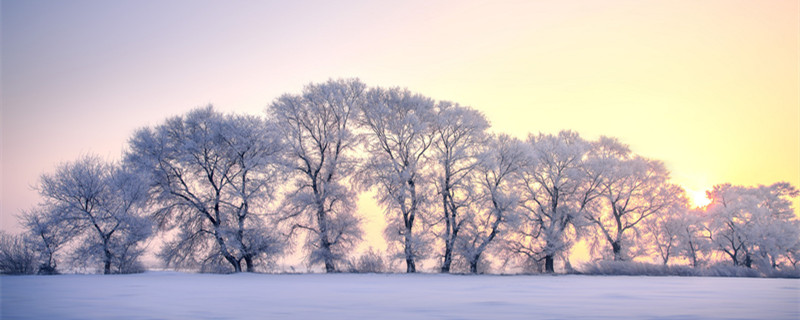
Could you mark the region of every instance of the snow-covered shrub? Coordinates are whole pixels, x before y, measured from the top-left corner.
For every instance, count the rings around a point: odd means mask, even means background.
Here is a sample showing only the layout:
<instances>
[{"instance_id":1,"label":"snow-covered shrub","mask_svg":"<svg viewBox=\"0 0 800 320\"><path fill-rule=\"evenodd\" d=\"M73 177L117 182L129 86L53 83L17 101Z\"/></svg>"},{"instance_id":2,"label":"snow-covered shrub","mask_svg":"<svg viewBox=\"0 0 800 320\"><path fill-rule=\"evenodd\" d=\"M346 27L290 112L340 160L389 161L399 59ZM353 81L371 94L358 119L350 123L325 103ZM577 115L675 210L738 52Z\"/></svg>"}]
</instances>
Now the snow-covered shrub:
<instances>
[{"instance_id":1,"label":"snow-covered shrub","mask_svg":"<svg viewBox=\"0 0 800 320\"><path fill-rule=\"evenodd\" d=\"M790 269L771 269L764 272L754 269L741 266L733 266L726 263L721 263L705 268L694 268L682 265L669 265L622 261L596 261L598 262L586 263L579 268L579 273L591 275L616 275L639 276L687 276L710 277L760 277L783 278L800 278L800 270Z\"/></svg>"},{"instance_id":2,"label":"snow-covered shrub","mask_svg":"<svg viewBox=\"0 0 800 320\"><path fill-rule=\"evenodd\" d=\"M710 266L709 268L704 269L700 269L698 274L699 276L718 277L761 277L764 275L757 270L741 266L734 266L724 263L719 264Z\"/></svg>"},{"instance_id":3,"label":"snow-covered shrub","mask_svg":"<svg viewBox=\"0 0 800 320\"><path fill-rule=\"evenodd\" d=\"M655 264L635 262L625 261L596 261L598 262L584 264L580 269L584 274L599 275L635 275L658 276L664 276L669 275L669 267L661 264Z\"/></svg>"},{"instance_id":4,"label":"snow-covered shrub","mask_svg":"<svg viewBox=\"0 0 800 320\"><path fill-rule=\"evenodd\" d=\"M800 269L793 269L789 268L791 269L775 269L768 271L765 272L765 276L771 278L796 278L794 279L800 278Z\"/></svg>"},{"instance_id":5,"label":"snow-covered shrub","mask_svg":"<svg viewBox=\"0 0 800 320\"><path fill-rule=\"evenodd\" d=\"M356 273L383 273L387 272L389 268L387 266L382 254L370 248L368 251L350 263L350 271Z\"/></svg>"}]
</instances>

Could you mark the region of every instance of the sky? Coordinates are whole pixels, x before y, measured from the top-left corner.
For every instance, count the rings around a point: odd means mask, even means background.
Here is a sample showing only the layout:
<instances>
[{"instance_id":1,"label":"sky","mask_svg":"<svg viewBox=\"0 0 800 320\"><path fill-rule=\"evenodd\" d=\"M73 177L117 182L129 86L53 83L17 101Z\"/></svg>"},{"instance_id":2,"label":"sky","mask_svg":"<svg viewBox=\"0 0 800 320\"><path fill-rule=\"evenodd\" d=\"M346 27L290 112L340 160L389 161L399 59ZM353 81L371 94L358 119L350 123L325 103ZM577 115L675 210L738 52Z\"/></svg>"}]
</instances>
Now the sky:
<instances>
[{"instance_id":1,"label":"sky","mask_svg":"<svg viewBox=\"0 0 800 320\"><path fill-rule=\"evenodd\" d=\"M58 164L91 153L113 160L119 159L133 130L211 103L220 111L263 115L265 107L282 93L299 93L304 84L342 77L357 77L370 86L400 86L439 100L450 100L482 110L495 130L524 138L530 133L555 133L563 129L575 130L590 140L605 135L619 138L638 154L663 161L672 173L672 180L697 195L719 183L754 185L786 181L800 186L800 6L797 1L402 1L101 1L3 1L0 7L2 40L2 125L0 230L19 231L15 215L40 201L34 187L42 173L52 172ZM377 211L364 199L361 210Z\"/></svg>"}]
</instances>

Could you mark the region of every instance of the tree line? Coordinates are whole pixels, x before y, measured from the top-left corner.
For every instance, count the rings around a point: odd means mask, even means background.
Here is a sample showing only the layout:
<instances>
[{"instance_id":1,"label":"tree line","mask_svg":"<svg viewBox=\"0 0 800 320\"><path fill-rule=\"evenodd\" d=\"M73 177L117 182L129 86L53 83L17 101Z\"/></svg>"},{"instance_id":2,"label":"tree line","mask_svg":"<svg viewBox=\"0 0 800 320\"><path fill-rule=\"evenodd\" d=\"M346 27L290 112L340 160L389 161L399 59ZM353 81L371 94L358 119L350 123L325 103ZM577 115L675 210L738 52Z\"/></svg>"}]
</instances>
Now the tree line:
<instances>
[{"instance_id":1,"label":"tree line","mask_svg":"<svg viewBox=\"0 0 800 320\"><path fill-rule=\"evenodd\" d=\"M533 135L523 140L492 131L486 117L477 110L448 101L437 101L402 88L370 88L357 79L342 79L307 85L300 94L284 94L268 105L265 116L222 114L209 105L135 131L120 161L112 163L91 155L59 165L54 172L42 175L37 187L43 201L18 216L27 231L19 236L4 234L0 238L0 269L7 273L57 273L59 260L113 274L143 271L140 260L148 239L158 236L165 242L158 256L168 267L213 272L266 271L276 259L300 246L309 266L321 266L327 272L347 271L356 262L370 271L385 270L383 259L401 262L407 272L417 272L420 261L433 261L441 272L483 272L493 264L528 272L555 272L558 262L569 268L569 252L579 242L588 243L594 260L630 261L648 259L697 267L721 262L763 270L796 270L800 249L800 225L791 204L799 190L787 183L753 187L722 184L707 193L711 203L703 208L691 208L682 188L670 182L669 172L661 161L641 157L610 136L588 141L572 131ZM373 252L359 258L352 257L364 234L356 203L360 193L373 189L388 224L383 234L389 246L387 257Z\"/></svg>"}]
</instances>

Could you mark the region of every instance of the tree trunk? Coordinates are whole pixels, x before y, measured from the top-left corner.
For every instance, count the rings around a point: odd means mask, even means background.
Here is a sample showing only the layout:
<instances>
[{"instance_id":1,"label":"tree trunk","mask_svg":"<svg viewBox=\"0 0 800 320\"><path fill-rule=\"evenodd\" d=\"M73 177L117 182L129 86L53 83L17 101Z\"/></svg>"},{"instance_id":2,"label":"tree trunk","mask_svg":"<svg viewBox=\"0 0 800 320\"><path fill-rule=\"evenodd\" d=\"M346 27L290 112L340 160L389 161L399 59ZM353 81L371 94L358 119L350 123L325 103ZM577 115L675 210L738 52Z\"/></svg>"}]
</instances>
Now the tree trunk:
<instances>
[{"instance_id":1,"label":"tree trunk","mask_svg":"<svg viewBox=\"0 0 800 320\"><path fill-rule=\"evenodd\" d=\"M224 240L219 233L219 226L215 224L215 230L214 235L217 242L220 247L220 252L225 259L227 261L231 264L234 269L234 273L238 273L242 271L240 263L228 250Z\"/></svg>"},{"instance_id":2,"label":"tree trunk","mask_svg":"<svg viewBox=\"0 0 800 320\"><path fill-rule=\"evenodd\" d=\"M315 180L311 188L315 194L315 200L317 208L317 221L320 233L320 248L322 249L324 256L324 262L326 273L331 273L336 272L330 246L332 246L328 237L327 213L324 206L324 201L320 196L315 177L311 177Z\"/></svg>"},{"instance_id":3,"label":"tree trunk","mask_svg":"<svg viewBox=\"0 0 800 320\"><path fill-rule=\"evenodd\" d=\"M443 264L441 268L441 273L448 273L450 272L451 258L451 252L450 248L446 248L445 254L445 258Z\"/></svg>"},{"instance_id":4,"label":"tree trunk","mask_svg":"<svg viewBox=\"0 0 800 320\"><path fill-rule=\"evenodd\" d=\"M406 272L409 273L416 273L415 262L413 258L406 258L407 265L407 269Z\"/></svg>"},{"instance_id":5,"label":"tree trunk","mask_svg":"<svg viewBox=\"0 0 800 320\"><path fill-rule=\"evenodd\" d=\"M104 261L104 274L111 274L111 266L112 254L110 250L109 249L108 241L108 237L104 236L103 239Z\"/></svg>"},{"instance_id":6,"label":"tree trunk","mask_svg":"<svg viewBox=\"0 0 800 320\"><path fill-rule=\"evenodd\" d=\"M452 229L453 226L450 218L450 214L448 208L447 195L447 191L443 191L442 195L444 216L446 225L445 226L445 232L444 236L445 240L445 247L444 258L441 270L442 273L449 273L452 259L452 243L451 239Z\"/></svg>"},{"instance_id":7,"label":"tree trunk","mask_svg":"<svg viewBox=\"0 0 800 320\"><path fill-rule=\"evenodd\" d=\"M612 243L612 248L614 256L614 261L623 261L623 259L621 253L621 246L619 242L620 241L615 241L613 242Z\"/></svg>"},{"instance_id":8,"label":"tree trunk","mask_svg":"<svg viewBox=\"0 0 800 320\"><path fill-rule=\"evenodd\" d=\"M104 274L111 274L111 253L106 248L105 252L104 265Z\"/></svg>"},{"instance_id":9,"label":"tree trunk","mask_svg":"<svg viewBox=\"0 0 800 320\"><path fill-rule=\"evenodd\" d=\"M228 254L225 254L224 256L226 260L227 261L233 266L234 270L235 273L239 273L242 272L241 266L239 262L232 256Z\"/></svg>"},{"instance_id":10,"label":"tree trunk","mask_svg":"<svg viewBox=\"0 0 800 320\"><path fill-rule=\"evenodd\" d=\"M407 267L406 273L415 273L416 271L415 263L412 249L411 228L406 226L405 245L404 251L406 259Z\"/></svg>"},{"instance_id":11,"label":"tree trunk","mask_svg":"<svg viewBox=\"0 0 800 320\"><path fill-rule=\"evenodd\" d=\"M405 247L404 249L407 266L407 273L415 273L416 271L413 249L413 244L412 229L415 217L417 205L417 200L415 184L413 180L407 180L410 189L411 203L411 209L407 212L403 212L405 226L404 243Z\"/></svg>"},{"instance_id":12,"label":"tree trunk","mask_svg":"<svg viewBox=\"0 0 800 320\"><path fill-rule=\"evenodd\" d=\"M478 270L477 269L478 260L476 259L472 261L470 261L470 272L473 274L477 274Z\"/></svg>"},{"instance_id":13,"label":"tree trunk","mask_svg":"<svg viewBox=\"0 0 800 320\"><path fill-rule=\"evenodd\" d=\"M545 272L548 273L554 273L554 259L552 255L546 255L545 258Z\"/></svg>"},{"instance_id":14,"label":"tree trunk","mask_svg":"<svg viewBox=\"0 0 800 320\"><path fill-rule=\"evenodd\" d=\"M332 259L326 258L325 261L325 267L326 273L332 273L336 272L335 267L335 266L331 260Z\"/></svg>"},{"instance_id":15,"label":"tree trunk","mask_svg":"<svg viewBox=\"0 0 800 320\"><path fill-rule=\"evenodd\" d=\"M336 271L333 259L331 255L330 244L328 237L326 228L322 228L322 235L320 240L320 244L323 251L325 255L324 260L325 267L326 273L332 273L336 272Z\"/></svg>"},{"instance_id":16,"label":"tree trunk","mask_svg":"<svg viewBox=\"0 0 800 320\"><path fill-rule=\"evenodd\" d=\"M752 260L750 254L747 252L746 251L745 256L744 265L748 268L752 268Z\"/></svg>"},{"instance_id":17,"label":"tree trunk","mask_svg":"<svg viewBox=\"0 0 800 320\"><path fill-rule=\"evenodd\" d=\"M407 266L406 273L415 273L416 271L414 256L412 248L413 245L412 240L412 232L410 223L406 221L405 232L405 237L404 250Z\"/></svg>"},{"instance_id":18,"label":"tree trunk","mask_svg":"<svg viewBox=\"0 0 800 320\"><path fill-rule=\"evenodd\" d=\"M251 255L246 255L244 258L247 269L246 271L249 272L255 272L254 267L254 263Z\"/></svg>"}]
</instances>

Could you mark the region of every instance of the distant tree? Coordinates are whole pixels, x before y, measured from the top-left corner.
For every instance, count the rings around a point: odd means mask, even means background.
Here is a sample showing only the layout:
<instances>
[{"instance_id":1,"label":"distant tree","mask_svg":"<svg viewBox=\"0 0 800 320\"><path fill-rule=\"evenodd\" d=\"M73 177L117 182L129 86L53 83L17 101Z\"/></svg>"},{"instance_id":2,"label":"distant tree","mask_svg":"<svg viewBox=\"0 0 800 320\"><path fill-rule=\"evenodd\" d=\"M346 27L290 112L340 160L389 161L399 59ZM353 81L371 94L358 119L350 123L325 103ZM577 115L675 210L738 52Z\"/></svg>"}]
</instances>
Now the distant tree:
<instances>
[{"instance_id":1,"label":"distant tree","mask_svg":"<svg viewBox=\"0 0 800 320\"><path fill-rule=\"evenodd\" d=\"M600 179L586 174L586 163L587 157L592 145L573 131L562 131L555 135L542 134L530 136L527 143L528 159L523 169L521 184L522 207L525 213L517 230L516 241L512 242L513 250L537 261L544 261L545 272L554 273L554 260L568 251L577 240L579 234L587 223L582 219L588 207L597 196Z\"/></svg>"},{"instance_id":2,"label":"distant tree","mask_svg":"<svg viewBox=\"0 0 800 320\"><path fill-rule=\"evenodd\" d=\"M800 223L795 215L791 201L798 196L798 190L789 184L782 182L768 186L746 187L727 184L717 185L708 194L711 201L707 208L709 216L708 235L715 248L728 256L733 264L752 268L755 262L764 269L778 268L781 260L785 259L794 266L793 250L797 250L800 239Z\"/></svg>"},{"instance_id":3,"label":"distant tree","mask_svg":"<svg viewBox=\"0 0 800 320\"><path fill-rule=\"evenodd\" d=\"M410 273L416 272L416 259L424 256L428 240L420 233L414 233L415 228L424 217L425 197L430 188L430 177L425 173L433 139L432 120L434 116L433 109L434 103L431 99L412 93L405 89L394 88L390 89L376 88L367 92L367 102L362 108L360 123L367 132L365 144L367 155L360 177L364 188L377 187L379 204L383 205L390 219L386 232L387 240L391 243L399 243L407 266L406 271Z\"/></svg>"},{"instance_id":4,"label":"distant tree","mask_svg":"<svg viewBox=\"0 0 800 320\"><path fill-rule=\"evenodd\" d=\"M787 267L790 266L795 269L799 268L798 267L798 263L800 262L800 243L799 243L794 246L787 249L786 248L785 256L786 254Z\"/></svg>"},{"instance_id":5,"label":"distant tree","mask_svg":"<svg viewBox=\"0 0 800 320\"><path fill-rule=\"evenodd\" d=\"M121 166L104 162L95 156L86 156L78 160L60 165L54 174L43 174L38 188L47 206L51 208L54 215L51 219L63 228L75 234L65 236L79 238L72 256L73 261L82 264L100 263L105 274L137 271L138 258L143 253L142 244L151 234L151 222L143 216L144 205L147 198L147 190L139 176Z\"/></svg>"},{"instance_id":6,"label":"distant tree","mask_svg":"<svg viewBox=\"0 0 800 320\"><path fill-rule=\"evenodd\" d=\"M284 251L284 243L264 219L270 219L269 206L275 201L275 192L284 175L284 167L279 159L283 148L279 135L269 124L259 117L220 114L210 107L194 109L186 115L174 117L155 127L140 129L130 141L130 149L126 155L126 163L148 178L155 212L151 215L162 230L179 229L173 240L167 241L160 255L170 265L193 268L199 266L202 271L241 272L243 263L249 272L254 272L257 262L266 263Z\"/></svg>"},{"instance_id":7,"label":"distant tree","mask_svg":"<svg viewBox=\"0 0 800 320\"><path fill-rule=\"evenodd\" d=\"M701 257L707 255L711 249L711 245L706 234L706 227L705 223L707 218L703 210L698 209L686 210L680 215L674 218L674 222L679 228L676 234L677 239L677 243L675 244L676 254L687 259L692 267L699 267L701 264Z\"/></svg>"},{"instance_id":8,"label":"distant tree","mask_svg":"<svg viewBox=\"0 0 800 320\"><path fill-rule=\"evenodd\" d=\"M288 161L295 174L295 182L285 202L286 217L293 220L293 230L299 228L308 231L306 246L311 250L310 263L324 263L326 272L335 272L337 263L344 261L347 254L361 238L361 219L355 215L357 194L346 181L352 174L356 165L354 150L358 142L358 136L353 132L359 108L364 104L365 85L356 79L343 80L330 80L325 83L307 85L301 95L284 95L277 99L267 110L268 115L274 119L288 147Z\"/></svg>"},{"instance_id":9,"label":"distant tree","mask_svg":"<svg viewBox=\"0 0 800 320\"><path fill-rule=\"evenodd\" d=\"M688 240L688 251L695 255L691 258L693 266L696 266L696 255L697 243L693 243L693 238L686 238L688 235L686 229L691 227L687 225L688 202L683 191L679 194L675 195L678 199L679 203L672 207L672 209L661 214L654 216L643 223L644 231L647 235L646 239L642 239L637 246L643 246L643 252L649 249L655 253L664 265L668 264L670 259L681 252L682 239Z\"/></svg>"},{"instance_id":10,"label":"distant tree","mask_svg":"<svg viewBox=\"0 0 800 320\"><path fill-rule=\"evenodd\" d=\"M527 156L526 150L522 142L506 135L497 135L488 139L479 158L474 170L475 200L473 206L464 211L466 216L462 218L461 234L455 247L457 253L467 261L471 273L478 273L478 264L491 244L496 242L512 228L508 224L518 222L517 212L519 197L515 188Z\"/></svg>"},{"instance_id":11,"label":"distant tree","mask_svg":"<svg viewBox=\"0 0 800 320\"><path fill-rule=\"evenodd\" d=\"M37 269L38 254L25 237L20 235L13 235L0 231L0 273L5 274L35 274Z\"/></svg>"},{"instance_id":12,"label":"distant tree","mask_svg":"<svg viewBox=\"0 0 800 320\"><path fill-rule=\"evenodd\" d=\"M442 236L445 246L441 268L441 272L446 273L450 272L454 249L459 237L459 232L466 219L459 211L463 209L467 210L474 201L476 194L473 183L473 174L478 164L478 157L482 147L487 143L485 130L490 126L483 114L476 110L448 102L438 102L435 107L435 120L432 127L434 134L431 157L435 165L436 177L435 183L441 199L444 227Z\"/></svg>"},{"instance_id":13,"label":"distant tree","mask_svg":"<svg viewBox=\"0 0 800 320\"><path fill-rule=\"evenodd\" d=\"M643 230L639 230L643 221L657 215L665 214L680 204L679 197L682 191L680 187L669 183L669 173L662 162L648 159L634 155L627 146L620 143L615 139L602 137L593 148L587 167L587 172L591 179L599 181L598 200L591 210L584 210L584 217L594 225L598 234L594 242L594 248L609 247L615 261L626 260L637 255L632 244L640 240Z\"/></svg>"},{"instance_id":14,"label":"distant tree","mask_svg":"<svg viewBox=\"0 0 800 320\"><path fill-rule=\"evenodd\" d=\"M37 272L40 274L57 274L57 254L78 232L79 226L74 224L70 221L61 219L62 215L54 212L55 208L51 206L39 205L30 210L23 211L19 218L20 222L26 229L29 235L29 241L33 247L40 255L40 264Z\"/></svg>"}]
</instances>

